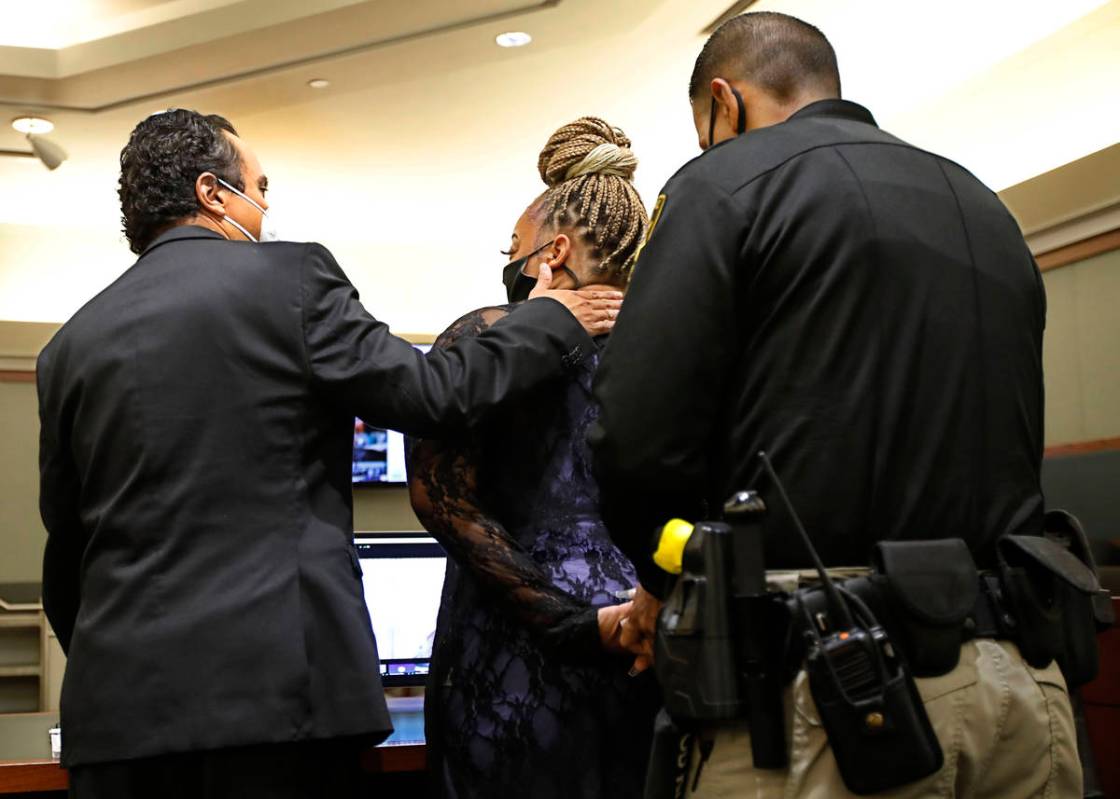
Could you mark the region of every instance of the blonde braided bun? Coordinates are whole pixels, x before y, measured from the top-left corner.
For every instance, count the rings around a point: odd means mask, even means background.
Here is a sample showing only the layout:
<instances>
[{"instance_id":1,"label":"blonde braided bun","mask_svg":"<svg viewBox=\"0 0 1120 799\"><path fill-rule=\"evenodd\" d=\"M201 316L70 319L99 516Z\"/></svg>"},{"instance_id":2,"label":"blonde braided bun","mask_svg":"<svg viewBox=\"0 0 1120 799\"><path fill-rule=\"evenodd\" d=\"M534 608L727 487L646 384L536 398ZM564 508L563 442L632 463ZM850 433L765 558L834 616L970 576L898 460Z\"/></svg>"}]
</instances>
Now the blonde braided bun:
<instances>
[{"instance_id":1,"label":"blonde braided bun","mask_svg":"<svg viewBox=\"0 0 1120 799\"><path fill-rule=\"evenodd\" d=\"M548 188L536 202L536 209L554 224L582 227L593 258L598 260L598 271L607 279L628 277L634 255L645 234L648 218L640 197L632 184L638 161L631 149L631 142L622 131L595 117L583 117L557 130L549 139L540 153L538 167L541 176Z\"/></svg>"},{"instance_id":2,"label":"blonde braided bun","mask_svg":"<svg viewBox=\"0 0 1120 799\"><path fill-rule=\"evenodd\" d=\"M612 143L604 143L599 145L586 155L583 160L569 168L564 179L570 180L585 175L613 175L632 181L637 165L637 159L629 148L624 148Z\"/></svg>"}]
</instances>

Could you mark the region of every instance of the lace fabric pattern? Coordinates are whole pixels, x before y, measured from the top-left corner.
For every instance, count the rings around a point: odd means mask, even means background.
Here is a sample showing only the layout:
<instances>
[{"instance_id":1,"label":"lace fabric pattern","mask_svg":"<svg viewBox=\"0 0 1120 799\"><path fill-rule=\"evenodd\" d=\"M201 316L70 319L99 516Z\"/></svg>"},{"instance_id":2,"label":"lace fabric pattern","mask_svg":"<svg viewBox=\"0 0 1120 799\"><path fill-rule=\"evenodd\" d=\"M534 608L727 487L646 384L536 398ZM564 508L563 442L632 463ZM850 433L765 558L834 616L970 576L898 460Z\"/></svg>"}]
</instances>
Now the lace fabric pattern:
<instances>
[{"instance_id":1,"label":"lace fabric pattern","mask_svg":"<svg viewBox=\"0 0 1120 799\"><path fill-rule=\"evenodd\" d=\"M408 441L410 489L419 517L449 553L426 702L426 722L430 769L443 796L453 799L505 796L585 798L641 796L658 693L651 674L628 677L630 659L602 652L595 609L619 601L614 593L634 586L637 579L627 559L614 547L598 514L598 495L584 433L597 416L590 385L599 356L596 351L570 380L545 387L492 419L471 438L450 442ZM454 323L435 343L443 348L463 335L476 335L510 311L506 306L477 310Z\"/></svg>"}]
</instances>

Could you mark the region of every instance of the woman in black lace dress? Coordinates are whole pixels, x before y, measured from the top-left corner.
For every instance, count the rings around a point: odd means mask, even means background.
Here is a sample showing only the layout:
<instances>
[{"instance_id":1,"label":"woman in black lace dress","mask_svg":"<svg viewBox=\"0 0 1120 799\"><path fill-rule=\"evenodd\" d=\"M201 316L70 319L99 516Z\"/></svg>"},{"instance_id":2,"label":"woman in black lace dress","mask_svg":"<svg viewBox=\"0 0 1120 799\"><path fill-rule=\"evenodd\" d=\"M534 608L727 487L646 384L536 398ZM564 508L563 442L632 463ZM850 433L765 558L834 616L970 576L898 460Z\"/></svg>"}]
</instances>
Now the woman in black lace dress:
<instances>
[{"instance_id":1,"label":"woman in black lace dress","mask_svg":"<svg viewBox=\"0 0 1120 799\"><path fill-rule=\"evenodd\" d=\"M416 514L450 554L426 699L426 726L429 766L445 798L520 797L569 799L640 796L658 696L651 674L628 675L631 661L617 650L617 626L624 611L617 596L637 583L629 562L611 543L600 517L585 432L597 414L589 389L605 337L573 369L570 379L516 401L468 439L454 442L417 441L409 444L410 493ZM509 302L525 300L543 263L553 271L555 288L573 288L594 283L623 287L649 220L631 181L637 163L622 132L595 118L583 118L555 132L540 155L539 169L548 189L529 206L514 228L505 279ZM436 346L446 346L461 336L476 335L508 311L509 305L482 309L466 315L439 337Z\"/></svg>"}]
</instances>

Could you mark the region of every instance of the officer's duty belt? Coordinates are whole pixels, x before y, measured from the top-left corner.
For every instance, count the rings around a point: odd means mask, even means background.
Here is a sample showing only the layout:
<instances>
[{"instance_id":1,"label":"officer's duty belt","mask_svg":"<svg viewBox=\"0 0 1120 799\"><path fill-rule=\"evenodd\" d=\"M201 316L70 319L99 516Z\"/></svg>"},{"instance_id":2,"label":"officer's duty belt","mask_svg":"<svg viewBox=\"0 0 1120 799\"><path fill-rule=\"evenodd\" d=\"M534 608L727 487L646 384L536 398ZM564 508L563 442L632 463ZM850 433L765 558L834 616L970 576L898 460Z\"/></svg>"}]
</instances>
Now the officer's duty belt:
<instances>
[{"instance_id":1,"label":"officer's duty belt","mask_svg":"<svg viewBox=\"0 0 1120 799\"><path fill-rule=\"evenodd\" d=\"M878 547L876 569L863 575L837 581L838 585L866 603L887 633L892 645L898 647L915 677L938 676L956 668L962 643L977 638L1000 639L1018 641L1019 624L1012 606L1005 598L998 575L990 572L978 572L967 548L958 538L940 541L912 542ZM797 596L822 634L836 631L826 629L829 617L826 597L821 587L811 586L796 589ZM787 664L799 663L803 655L795 645ZM805 636L796 634L792 639L798 643ZM791 621L800 617L791 612Z\"/></svg>"},{"instance_id":2,"label":"officer's duty belt","mask_svg":"<svg viewBox=\"0 0 1120 799\"><path fill-rule=\"evenodd\" d=\"M839 581L839 585L865 602L908 662L914 677L932 677L946 673L957 666L961 644L976 638L1014 641L1029 664L1041 669L1056 658L1069 685L1076 686L1093 679L1099 667L1095 635L1112 623L1096 609L1095 600L1100 590L1092 569L1039 537L1007 536L1002 540L999 571L977 571L964 543L957 538L940 541L879 544L875 570L865 575ZM798 595L818 625L827 623L827 602L820 587L797 588ZM800 660L802 652L792 651L787 664ZM1017 551L1030 549L1030 554L1015 560Z\"/></svg>"}]
</instances>

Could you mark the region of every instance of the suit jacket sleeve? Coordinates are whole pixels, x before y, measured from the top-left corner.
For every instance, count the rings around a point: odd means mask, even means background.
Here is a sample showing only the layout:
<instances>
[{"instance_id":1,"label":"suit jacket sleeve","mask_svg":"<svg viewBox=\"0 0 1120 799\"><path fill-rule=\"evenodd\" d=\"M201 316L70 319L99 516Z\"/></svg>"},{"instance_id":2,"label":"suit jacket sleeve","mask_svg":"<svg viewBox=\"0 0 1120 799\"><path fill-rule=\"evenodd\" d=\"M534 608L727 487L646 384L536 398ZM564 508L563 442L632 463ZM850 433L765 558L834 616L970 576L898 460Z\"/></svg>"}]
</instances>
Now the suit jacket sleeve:
<instances>
[{"instance_id":1,"label":"suit jacket sleeve","mask_svg":"<svg viewBox=\"0 0 1120 799\"><path fill-rule=\"evenodd\" d=\"M733 367L735 328L734 304L739 287L736 277L746 217L733 198L708 182L681 174L666 187L664 204L637 263L632 283L596 376L595 395L602 409L598 423L588 432L602 493L602 513L615 542L633 561L644 588L658 596L664 595L666 575L651 561L654 533L673 516L695 521L705 512L703 502L709 490L709 445L718 428L727 371Z\"/></svg>"},{"instance_id":2,"label":"suit jacket sleeve","mask_svg":"<svg viewBox=\"0 0 1120 799\"><path fill-rule=\"evenodd\" d=\"M441 437L475 425L499 403L514 400L548 380L562 377L591 351L592 342L573 315L561 303L545 298L530 301L478 337L466 338L445 350L434 350L426 356L390 333L388 326L374 319L359 302L358 293L328 251L318 244L307 245L302 270L302 306L307 365L314 384L334 403L374 425L391 428L414 436Z\"/></svg>"},{"instance_id":3,"label":"suit jacket sleeve","mask_svg":"<svg viewBox=\"0 0 1120 799\"><path fill-rule=\"evenodd\" d=\"M80 565L87 541L78 512L80 485L78 472L70 453L68 427L57 398L48 389L49 362L45 353L39 357L37 373L40 415L40 512L47 534L43 566L43 603L45 612L64 651L68 653L80 603Z\"/></svg>"},{"instance_id":4,"label":"suit jacket sleeve","mask_svg":"<svg viewBox=\"0 0 1120 799\"><path fill-rule=\"evenodd\" d=\"M565 663L593 663L605 656L598 630L597 610L556 586L532 556L484 505L479 494L476 462L478 450L474 435L448 440L406 439L410 498L417 517L458 564L472 574L475 583L552 656ZM435 348L447 348L463 337L479 335L508 313L508 309L488 308L470 313L456 322L436 340Z\"/></svg>"}]
</instances>

